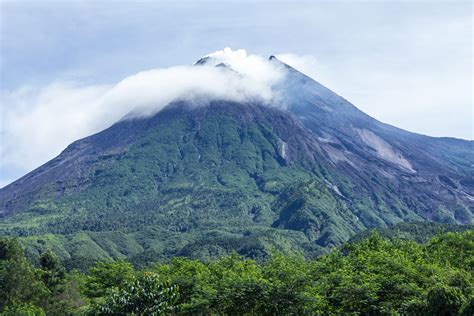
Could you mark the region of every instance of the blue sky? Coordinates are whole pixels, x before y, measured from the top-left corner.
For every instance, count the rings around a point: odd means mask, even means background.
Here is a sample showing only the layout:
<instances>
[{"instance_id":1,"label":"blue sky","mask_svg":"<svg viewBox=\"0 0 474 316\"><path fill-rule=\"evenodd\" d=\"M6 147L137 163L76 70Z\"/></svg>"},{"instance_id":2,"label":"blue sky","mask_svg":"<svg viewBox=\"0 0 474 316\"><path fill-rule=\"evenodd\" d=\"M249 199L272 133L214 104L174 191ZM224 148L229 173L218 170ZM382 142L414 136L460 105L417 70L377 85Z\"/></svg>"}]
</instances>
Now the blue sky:
<instances>
[{"instance_id":1,"label":"blue sky","mask_svg":"<svg viewBox=\"0 0 474 316\"><path fill-rule=\"evenodd\" d=\"M215 1L166 2L107 1L1 1L0 32L1 136L0 147L8 143L35 149L33 157L22 158L20 148L17 155L9 156L0 150L0 187L19 177L55 156L73 139L49 137L41 141L28 141L30 129L45 128L40 125L21 126L21 116L44 100L45 90L70 85L88 86L86 92L92 96L104 86L113 84L140 71L192 63L204 55L228 47L246 49L249 53L264 56L283 54L299 68L352 102L364 111L380 120L408 130L433 136L448 136L469 139L473 138L472 88L473 8L470 1L389 1L306 1ZM18 124L7 124L5 114L8 110L9 117L20 117ZM55 113L43 106L42 113L53 118ZM18 113L12 113L12 107L22 108ZM18 149L9 145L8 152ZM64 133L52 130L52 135ZM13 133L8 128L19 129Z\"/></svg>"}]
</instances>

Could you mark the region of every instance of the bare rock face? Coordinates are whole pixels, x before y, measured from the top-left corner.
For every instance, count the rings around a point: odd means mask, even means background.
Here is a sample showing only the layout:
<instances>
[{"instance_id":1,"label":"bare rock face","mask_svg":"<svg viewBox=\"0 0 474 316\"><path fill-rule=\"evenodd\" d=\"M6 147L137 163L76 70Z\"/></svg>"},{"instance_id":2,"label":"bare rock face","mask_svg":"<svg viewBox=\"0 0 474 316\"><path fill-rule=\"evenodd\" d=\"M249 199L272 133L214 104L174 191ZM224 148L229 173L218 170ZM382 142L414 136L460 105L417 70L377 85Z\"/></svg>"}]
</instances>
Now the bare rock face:
<instances>
[{"instance_id":1,"label":"bare rock face","mask_svg":"<svg viewBox=\"0 0 474 316\"><path fill-rule=\"evenodd\" d=\"M377 156L382 159L397 166L401 169L411 173L416 173L408 160L403 156L401 152L396 151L391 145L372 132L368 130L362 129L356 129L357 134L360 136L361 141L371 147L375 151Z\"/></svg>"}]
</instances>

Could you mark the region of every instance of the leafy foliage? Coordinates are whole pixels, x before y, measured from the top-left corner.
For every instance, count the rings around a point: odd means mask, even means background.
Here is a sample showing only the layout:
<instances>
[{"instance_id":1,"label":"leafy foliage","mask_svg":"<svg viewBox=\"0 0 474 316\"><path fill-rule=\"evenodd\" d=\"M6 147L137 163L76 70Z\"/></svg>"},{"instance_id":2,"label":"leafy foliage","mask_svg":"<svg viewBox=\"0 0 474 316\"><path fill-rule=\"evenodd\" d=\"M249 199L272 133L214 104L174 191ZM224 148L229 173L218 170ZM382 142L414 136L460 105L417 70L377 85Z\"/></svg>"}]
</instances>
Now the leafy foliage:
<instances>
[{"instance_id":1,"label":"leafy foliage","mask_svg":"<svg viewBox=\"0 0 474 316\"><path fill-rule=\"evenodd\" d=\"M85 285L84 292L90 298L99 298L105 296L105 295L109 289L114 289L122 287L133 279L134 273L133 265L124 261L109 261L107 262L98 262L95 266L90 269Z\"/></svg>"},{"instance_id":2,"label":"leafy foliage","mask_svg":"<svg viewBox=\"0 0 474 316\"><path fill-rule=\"evenodd\" d=\"M64 268L56 255L51 252L44 253L41 257L41 268L39 269L32 267L25 257L24 252L17 240L0 238L0 312L6 315L42 315L45 313L49 315L68 315L73 313L82 303L74 273L67 274Z\"/></svg>"},{"instance_id":3,"label":"leafy foliage","mask_svg":"<svg viewBox=\"0 0 474 316\"><path fill-rule=\"evenodd\" d=\"M0 311L4 315L53 315L76 314L105 315L167 315L175 313L182 315L211 314L228 315L413 315L472 315L474 291L474 230L439 234L422 244L408 240L385 238L375 232L357 242L347 244L315 259L308 259L302 256L273 253L269 259L260 262L245 258L235 253L207 262L194 259L176 257L166 262L156 263L143 269L137 269L125 261L97 262L85 275L73 271L64 275L64 271L56 257L50 251L43 254L40 269L35 269L27 262L17 241L13 239L2 239L0 245L1 262L0 279L8 281L8 273L16 275L17 283L10 282L2 283L2 303ZM36 292L18 291L26 288L26 283L36 286ZM80 288L80 297L70 294Z\"/></svg>"},{"instance_id":4,"label":"leafy foliage","mask_svg":"<svg viewBox=\"0 0 474 316\"><path fill-rule=\"evenodd\" d=\"M350 239L349 242L358 242L370 236L373 232L377 232L381 236L385 238L394 240L395 239L412 240L421 243L425 243L435 236L449 232L460 232L474 230L474 225L448 224L443 224L432 222L421 222L403 222L389 227L369 229L357 234Z\"/></svg>"},{"instance_id":5,"label":"leafy foliage","mask_svg":"<svg viewBox=\"0 0 474 316\"><path fill-rule=\"evenodd\" d=\"M39 304L47 292L46 286L37 278L35 268L34 270L23 255L23 250L17 240L0 239L0 310L9 310L10 312L16 309L17 304L24 302L35 304ZM24 309L30 308L25 305Z\"/></svg>"},{"instance_id":6,"label":"leafy foliage","mask_svg":"<svg viewBox=\"0 0 474 316\"><path fill-rule=\"evenodd\" d=\"M137 278L133 278L132 282L128 282L118 289L112 289L107 295L103 303L93 307L92 314L107 315L118 315L122 314L137 315L148 315L152 316L159 315L166 315L176 310L176 301L178 297L177 286L172 286L160 280L157 274L148 272Z\"/></svg>"}]
</instances>

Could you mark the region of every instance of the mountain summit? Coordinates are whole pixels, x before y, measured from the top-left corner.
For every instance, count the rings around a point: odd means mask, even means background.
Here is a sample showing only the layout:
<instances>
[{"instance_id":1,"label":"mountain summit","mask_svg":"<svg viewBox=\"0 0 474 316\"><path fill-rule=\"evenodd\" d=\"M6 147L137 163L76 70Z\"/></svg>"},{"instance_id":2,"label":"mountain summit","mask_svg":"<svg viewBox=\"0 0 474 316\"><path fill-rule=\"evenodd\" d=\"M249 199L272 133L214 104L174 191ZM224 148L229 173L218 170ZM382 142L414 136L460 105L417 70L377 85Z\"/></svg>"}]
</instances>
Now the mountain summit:
<instances>
[{"instance_id":1,"label":"mountain summit","mask_svg":"<svg viewBox=\"0 0 474 316\"><path fill-rule=\"evenodd\" d=\"M356 233L371 227L384 227L407 221L430 221L446 223L474 223L474 142L448 138L435 138L408 132L380 122L363 113L348 101L299 71L271 56L266 63L282 77L272 83L273 98L264 100L256 99L231 100L200 97L199 104L188 99L175 100L153 116L125 118L102 132L74 142L57 157L13 183L0 190L0 235L22 236L28 250L33 255L51 246L66 259L83 264L108 257L129 259L142 263L176 255L206 258L218 256L234 249L244 255L255 258L264 257L274 249L282 251L300 251L310 256L320 253L327 247L341 244ZM194 66L217 67L240 74L239 68L220 56L209 55L199 60Z\"/></svg>"}]
</instances>

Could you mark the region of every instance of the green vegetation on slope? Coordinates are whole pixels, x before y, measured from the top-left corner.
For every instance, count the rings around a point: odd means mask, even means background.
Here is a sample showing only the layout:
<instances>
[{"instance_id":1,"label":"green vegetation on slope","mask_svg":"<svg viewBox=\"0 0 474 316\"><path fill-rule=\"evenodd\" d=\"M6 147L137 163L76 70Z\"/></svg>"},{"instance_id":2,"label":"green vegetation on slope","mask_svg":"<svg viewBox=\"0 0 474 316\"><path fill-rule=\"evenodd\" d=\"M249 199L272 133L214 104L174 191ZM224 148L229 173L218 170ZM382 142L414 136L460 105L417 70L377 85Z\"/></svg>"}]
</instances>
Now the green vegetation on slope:
<instances>
[{"instance_id":1,"label":"green vegetation on slope","mask_svg":"<svg viewBox=\"0 0 474 316\"><path fill-rule=\"evenodd\" d=\"M352 237L348 242L357 242L370 236L375 231L381 236L385 238L394 240L395 239L410 240L415 241L423 244L436 235L448 232L461 232L474 230L474 225L447 224L443 224L432 222L402 222L390 227L382 228L377 228L366 230Z\"/></svg>"},{"instance_id":2,"label":"green vegetation on slope","mask_svg":"<svg viewBox=\"0 0 474 316\"><path fill-rule=\"evenodd\" d=\"M471 315L474 311L474 231L470 230L460 233L445 233L434 237L424 244L398 239L388 240L375 233L355 243L346 245L314 260L309 260L297 255L288 256L275 254L269 259L260 263L234 254L209 262L176 257L165 263L157 263L138 270L125 261L112 261L98 262L85 275L74 271L67 274L54 253L47 251L41 257L38 268L34 268L28 263L18 242L14 239L0 239L0 315L126 315L205 314L236 315L312 315L317 314L334 315L347 314L360 315Z\"/></svg>"},{"instance_id":3,"label":"green vegetation on slope","mask_svg":"<svg viewBox=\"0 0 474 316\"><path fill-rule=\"evenodd\" d=\"M0 221L0 235L21 237L29 256L38 259L41 252L52 247L64 261L70 259L67 267L87 268L90 263L97 260L126 258L141 264L175 256L187 256L207 260L228 254L233 248L246 257L260 259L268 256L273 251L304 252L309 258L321 253L321 246L339 244L364 225L346 224L355 222L350 215L339 216L338 207L342 206L333 192L324 186L315 164L313 169L302 166L303 157L290 164L280 156L279 136L264 123L242 122L225 115L211 114L197 126L193 119L185 115L174 116L166 121L166 125L151 129L122 153L112 157L98 158L93 167L81 182L90 184L77 193L77 183L66 184L64 194L59 198L37 201L27 210ZM302 233L297 223L286 221L280 213L290 211L284 202L287 190L297 193L293 187L301 188L306 207L299 217L321 218ZM331 222L322 220L322 216L330 216ZM311 197L311 193L317 193L317 198Z\"/></svg>"},{"instance_id":4,"label":"green vegetation on slope","mask_svg":"<svg viewBox=\"0 0 474 316\"><path fill-rule=\"evenodd\" d=\"M400 191L411 187L400 183L398 188L386 175L372 165L356 170L343 162L334 164L309 132L305 130L287 113L263 106L224 103L191 109L173 108L161 112L154 117L135 122L121 122L98 134L72 144L60 157L44 166L44 172L33 172L30 181L38 181L40 189L30 192L20 184L3 192L17 196L22 209L0 219L0 236L20 237L29 257L37 262L41 253L47 249L53 249L69 268L88 269L96 260L125 259L141 265L177 256L184 256L206 261L228 254L233 250L248 258L262 260L275 251L286 253L302 252L307 258L313 258L329 247L340 245L365 228L390 226L405 221L422 221L428 218L445 222L455 222L452 212L461 214L467 210L456 204L458 199L448 199L454 203L447 205L436 203L432 193L428 196L414 192L404 193ZM429 217L434 208L436 217Z\"/></svg>"}]
</instances>

